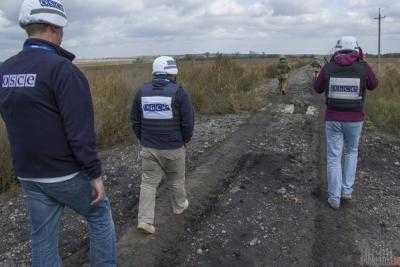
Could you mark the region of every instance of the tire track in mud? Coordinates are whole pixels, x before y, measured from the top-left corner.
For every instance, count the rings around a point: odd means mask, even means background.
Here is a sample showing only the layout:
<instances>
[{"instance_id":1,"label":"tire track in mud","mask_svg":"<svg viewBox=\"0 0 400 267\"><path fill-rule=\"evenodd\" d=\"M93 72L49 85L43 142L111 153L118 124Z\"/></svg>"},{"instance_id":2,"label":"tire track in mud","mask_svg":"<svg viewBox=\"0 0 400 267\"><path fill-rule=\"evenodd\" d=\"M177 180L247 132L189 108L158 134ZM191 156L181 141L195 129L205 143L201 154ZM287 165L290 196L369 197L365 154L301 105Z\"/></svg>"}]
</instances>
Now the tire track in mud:
<instances>
[{"instance_id":1,"label":"tire track in mud","mask_svg":"<svg viewBox=\"0 0 400 267\"><path fill-rule=\"evenodd\" d=\"M313 194L315 198L314 239L314 243L312 247L312 258L308 266L360 266L360 253L355 231L358 227L357 214L354 209L353 203L345 203L339 211L335 211L330 208L326 202L326 192L327 188L326 177L326 153L324 127L324 114L320 111L318 127L314 130L314 140L319 140L315 145L315 149L316 155L314 168L317 168L319 185L315 187ZM311 84L304 82L311 75L299 72L294 82L298 84L297 88L303 88L300 93L296 93L292 101L301 107L305 105L314 104L319 106L321 111L324 104L324 100L323 96L318 97L313 91ZM303 89L308 87L309 91Z\"/></svg>"},{"instance_id":2,"label":"tire track in mud","mask_svg":"<svg viewBox=\"0 0 400 267\"><path fill-rule=\"evenodd\" d=\"M320 167L320 186L316 188L315 195L319 200L317 203L317 213L315 219L315 242L313 246L313 266L333 267L334 266L360 266L360 254L355 237L355 230L357 227L357 214L354 212L352 203L345 203L338 212L331 209L326 202L326 191L327 187L326 180L326 150L325 145L321 145L320 152L322 161ZM325 135L321 134L321 139L325 140Z\"/></svg>"},{"instance_id":3,"label":"tire track in mud","mask_svg":"<svg viewBox=\"0 0 400 267\"><path fill-rule=\"evenodd\" d=\"M200 158L198 167L188 175L187 185L187 189L189 193L190 209L182 216L177 216L173 215L170 209L168 194L159 197L157 201L156 216L158 231L156 235L150 237L146 237L139 233L133 228L119 241L119 266L156 266L161 259L164 253L167 253L173 249L182 236L186 228L186 225L196 224L199 219L210 210L211 204L217 195L226 188L229 183L229 177L231 177L244 153L250 149L250 143L242 142L262 133L262 128L269 123L268 114L263 113L259 113L243 126L226 142L217 149L205 156Z\"/></svg>"},{"instance_id":4,"label":"tire track in mud","mask_svg":"<svg viewBox=\"0 0 400 267\"><path fill-rule=\"evenodd\" d=\"M267 113L271 115L272 123L265 127L264 143L256 138L250 141L256 144L250 153L244 156L246 161L227 189L221 193L211 212L205 215L198 226L189 228L174 250L165 254L156 266L312 266L315 226L314 221L318 199L314 197L315 189L320 187L319 167L321 160L318 152L320 148L320 119L305 115L309 105L313 103L303 69L294 73L288 97L272 96L270 100L273 105L269 105ZM291 110L294 114L281 114L278 110ZM282 106L281 102L293 105L293 107ZM284 193L278 193L282 188Z\"/></svg>"}]
</instances>

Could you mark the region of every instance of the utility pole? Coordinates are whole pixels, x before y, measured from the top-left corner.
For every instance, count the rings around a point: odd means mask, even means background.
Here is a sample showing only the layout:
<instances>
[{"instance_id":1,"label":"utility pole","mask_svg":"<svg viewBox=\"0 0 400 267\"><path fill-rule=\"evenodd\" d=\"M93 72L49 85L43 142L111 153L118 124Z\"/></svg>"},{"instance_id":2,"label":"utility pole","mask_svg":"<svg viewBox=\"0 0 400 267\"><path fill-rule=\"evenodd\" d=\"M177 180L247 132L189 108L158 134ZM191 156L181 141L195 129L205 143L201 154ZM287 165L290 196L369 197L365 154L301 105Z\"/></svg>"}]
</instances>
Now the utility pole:
<instances>
[{"instance_id":1,"label":"utility pole","mask_svg":"<svg viewBox=\"0 0 400 267\"><path fill-rule=\"evenodd\" d=\"M380 70L381 56L381 23L384 18L386 18L386 16L382 16L381 13L381 8L379 8L379 16L374 20L378 20L378 75Z\"/></svg>"}]
</instances>

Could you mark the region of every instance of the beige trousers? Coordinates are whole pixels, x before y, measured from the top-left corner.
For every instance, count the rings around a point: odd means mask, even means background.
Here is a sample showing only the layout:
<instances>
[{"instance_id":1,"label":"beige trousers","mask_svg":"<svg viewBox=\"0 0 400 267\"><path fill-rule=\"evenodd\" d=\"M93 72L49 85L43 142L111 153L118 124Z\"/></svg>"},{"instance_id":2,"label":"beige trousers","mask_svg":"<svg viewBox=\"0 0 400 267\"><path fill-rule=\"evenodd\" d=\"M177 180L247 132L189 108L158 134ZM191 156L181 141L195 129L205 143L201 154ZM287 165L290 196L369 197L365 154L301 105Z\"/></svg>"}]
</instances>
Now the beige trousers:
<instances>
[{"instance_id":1,"label":"beige trousers","mask_svg":"<svg viewBox=\"0 0 400 267\"><path fill-rule=\"evenodd\" d=\"M148 148L143 148L141 153L142 155L142 178L139 204L138 223L145 223L154 225L154 219L155 201L157 189L163 177L165 176L170 187L172 195L171 196L171 203L174 210L183 208L186 200L185 179L185 167L186 149L184 147L174 150L160 150Z\"/></svg>"},{"instance_id":2,"label":"beige trousers","mask_svg":"<svg viewBox=\"0 0 400 267\"><path fill-rule=\"evenodd\" d=\"M287 92L288 83L288 79L286 78L280 78L279 81L279 90L280 90L282 94L286 94Z\"/></svg>"}]
</instances>

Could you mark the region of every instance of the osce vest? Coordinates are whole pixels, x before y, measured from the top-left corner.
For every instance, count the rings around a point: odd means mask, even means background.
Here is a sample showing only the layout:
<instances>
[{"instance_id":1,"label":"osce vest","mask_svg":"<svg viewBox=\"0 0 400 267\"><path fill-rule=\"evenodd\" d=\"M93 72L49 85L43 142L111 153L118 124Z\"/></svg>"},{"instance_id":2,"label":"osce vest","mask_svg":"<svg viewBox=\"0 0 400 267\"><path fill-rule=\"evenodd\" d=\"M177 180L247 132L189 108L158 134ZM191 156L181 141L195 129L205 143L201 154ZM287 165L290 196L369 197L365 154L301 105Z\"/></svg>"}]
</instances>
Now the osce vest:
<instances>
[{"instance_id":1,"label":"osce vest","mask_svg":"<svg viewBox=\"0 0 400 267\"><path fill-rule=\"evenodd\" d=\"M177 85L171 82L163 87L155 87L151 84L145 85L142 89L141 99L142 111L142 126L143 130L154 131L176 131L180 132L180 114L177 108L176 98L176 94L179 88Z\"/></svg>"},{"instance_id":2,"label":"osce vest","mask_svg":"<svg viewBox=\"0 0 400 267\"><path fill-rule=\"evenodd\" d=\"M327 64L325 68L325 83L324 87L325 89L327 106L332 109L339 111L350 112L362 112L364 107L366 92L367 69L365 63L362 61L358 61L349 66L341 66L332 62Z\"/></svg>"}]
</instances>

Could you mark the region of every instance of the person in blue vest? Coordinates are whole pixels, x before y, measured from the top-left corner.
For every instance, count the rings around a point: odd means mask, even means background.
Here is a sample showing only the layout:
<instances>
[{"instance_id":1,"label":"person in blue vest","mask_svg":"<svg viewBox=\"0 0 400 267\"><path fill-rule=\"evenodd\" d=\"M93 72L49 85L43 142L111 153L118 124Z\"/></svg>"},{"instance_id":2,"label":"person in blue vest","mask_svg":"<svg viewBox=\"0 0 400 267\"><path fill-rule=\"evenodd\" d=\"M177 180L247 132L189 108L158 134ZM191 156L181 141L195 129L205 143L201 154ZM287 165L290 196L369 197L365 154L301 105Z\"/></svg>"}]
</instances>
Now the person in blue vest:
<instances>
[{"instance_id":1,"label":"person in blue vest","mask_svg":"<svg viewBox=\"0 0 400 267\"><path fill-rule=\"evenodd\" d=\"M339 209L342 201L349 201L352 199L353 187L356 179L356 175L358 156L358 148L365 117L365 104L367 92L375 89L378 85L378 81L372 69L364 59L362 51L358 44L357 39L352 36L344 36L337 43L335 47L335 53L330 61L323 67L314 83L314 89L320 94L324 93L326 97L326 121L325 125L326 133L327 159L328 203L333 209Z\"/></svg>"},{"instance_id":2,"label":"person in blue vest","mask_svg":"<svg viewBox=\"0 0 400 267\"><path fill-rule=\"evenodd\" d=\"M86 218L89 230L91 266L116 266L116 238L110 203L104 192L101 163L97 155L94 122L94 115L89 84L83 73L72 62L74 55L60 47L63 37L63 28L68 22L63 2L59 0L26 0L22 3L19 20L20 26L25 30L28 36L21 52L4 62L0 67L0 112L7 128L11 149L15 173L21 183L26 203L30 216L32 247L32 267L63 266L58 250L60 223L65 206Z\"/></svg>"},{"instance_id":3,"label":"person in blue vest","mask_svg":"<svg viewBox=\"0 0 400 267\"><path fill-rule=\"evenodd\" d=\"M178 68L176 62L172 57L163 56L156 59L153 64L153 77L152 82L144 85L139 89L134 99L131 114L131 118L134 132L142 147L142 177L138 217L138 230L147 234L155 234L154 215L156 191L164 175L171 184L171 201L173 212L180 215L188 208L189 204L185 189L185 163L186 151L185 146L191 141L194 127L194 110L188 93L176 83Z\"/></svg>"}]
</instances>

